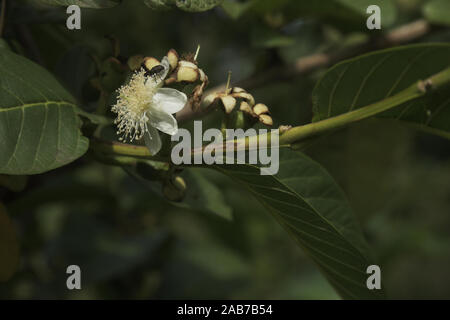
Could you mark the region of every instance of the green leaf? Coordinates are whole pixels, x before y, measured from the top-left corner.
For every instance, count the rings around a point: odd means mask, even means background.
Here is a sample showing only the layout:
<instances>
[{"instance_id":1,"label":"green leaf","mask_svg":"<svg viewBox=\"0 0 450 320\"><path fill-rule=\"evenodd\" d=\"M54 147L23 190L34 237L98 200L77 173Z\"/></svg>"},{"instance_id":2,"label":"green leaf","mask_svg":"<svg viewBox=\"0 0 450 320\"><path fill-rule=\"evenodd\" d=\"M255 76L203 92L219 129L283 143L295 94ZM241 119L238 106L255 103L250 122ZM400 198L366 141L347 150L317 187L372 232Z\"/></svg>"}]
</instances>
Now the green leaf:
<instances>
[{"instance_id":1,"label":"green leaf","mask_svg":"<svg viewBox=\"0 0 450 320\"><path fill-rule=\"evenodd\" d=\"M450 66L450 44L418 44L379 51L360 56L340 63L328 70L318 83L313 91L314 113L314 122L348 112L383 100L394 95L417 82L437 73ZM422 97L409 101L377 115L381 117L407 121L425 130L445 136L450 136L450 95L447 87L427 94Z\"/></svg>"},{"instance_id":2,"label":"green leaf","mask_svg":"<svg viewBox=\"0 0 450 320\"><path fill-rule=\"evenodd\" d=\"M223 0L144 0L144 3L151 8L155 10L168 10L174 8L178 8L185 11L192 12L200 12L209 10L221 4Z\"/></svg>"},{"instance_id":3,"label":"green leaf","mask_svg":"<svg viewBox=\"0 0 450 320\"><path fill-rule=\"evenodd\" d=\"M79 7L92 8L100 9L103 8L108 8L113 7L119 4L120 4L121 0L31 0L37 3L57 6L61 6L78 5Z\"/></svg>"},{"instance_id":4,"label":"green leaf","mask_svg":"<svg viewBox=\"0 0 450 320\"><path fill-rule=\"evenodd\" d=\"M383 292L379 290L369 290L366 286L367 275L366 270L368 266L374 264L367 252L367 247L355 218L343 193L331 177L321 166L302 154L288 150L280 150L280 165L277 176L261 175L258 167L250 165L237 165L215 166L215 168L249 189L256 199L261 202L282 226L292 235L299 245L318 266L328 280L343 298L352 299L365 299L382 298Z\"/></svg>"},{"instance_id":5,"label":"green leaf","mask_svg":"<svg viewBox=\"0 0 450 320\"><path fill-rule=\"evenodd\" d=\"M68 164L83 155L88 150L88 139L82 136L79 129L81 121L76 113L77 108L73 98L46 70L32 62L7 50L0 49L0 71L2 75L0 79L0 151L0 173L9 174L37 174Z\"/></svg>"},{"instance_id":6,"label":"green leaf","mask_svg":"<svg viewBox=\"0 0 450 320\"><path fill-rule=\"evenodd\" d=\"M200 12L209 10L219 5L224 1L222 0L176 0L176 5L179 9L190 12Z\"/></svg>"},{"instance_id":7,"label":"green leaf","mask_svg":"<svg viewBox=\"0 0 450 320\"><path fill-rule=\"evenodd\" d=\"M5 207L0 202L0 281L7 281L14 273L17 268L19 260L19 245L17 239L16 233L14 227L7 214Z\"/></svg>"},{"instance_id":8,"label":"green leaf","mask_svg":"<svg viewBox=\"0 0 450 320\"><path fill-rule=\"evenodd\" d=\"M197 208L202 211L219 216L228 220L233 220L232 209L227 203L221 189L209 180L202 170L195 168L188 168L185 174L186 178L187 188L186 198L178 205L193 208Z\"/></svg>"},{"instance_id":9,"label":"green leaf","mask_svg":"<svg viewBox=\"0 0 450 320\"><path fill-rule=\"evenodd\" d=\"M423 11L425 18L432 23L446 25L450 25L450 14L449 16L450 8L450 1L446 0L431 0L424 6Z\"/></svg>"}]
</instances>

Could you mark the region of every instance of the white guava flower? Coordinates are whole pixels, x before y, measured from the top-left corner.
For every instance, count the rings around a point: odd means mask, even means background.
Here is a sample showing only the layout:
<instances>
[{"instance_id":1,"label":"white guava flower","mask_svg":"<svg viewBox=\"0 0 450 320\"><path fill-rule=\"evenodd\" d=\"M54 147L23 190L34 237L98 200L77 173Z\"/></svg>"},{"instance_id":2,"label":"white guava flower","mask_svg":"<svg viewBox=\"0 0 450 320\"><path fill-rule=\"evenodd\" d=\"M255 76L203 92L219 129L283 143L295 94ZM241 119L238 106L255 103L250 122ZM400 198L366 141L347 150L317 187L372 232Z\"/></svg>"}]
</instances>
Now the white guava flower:
<instances>
[{"instance_id":1,"label":"white guava flower","mask_svg":"<svg viewBox=\"0 0 450 320\"><path fill-rule=\"evenodd\" d=\"M168 59L165 56L160 63L165 68L161 73L153 76L145 76L146 70L142 68L134 73L129 82L118 89L118 96L116 104L110 109L118 115L115 121L118 129L117 133L120 137L119 140L125 142L129 140L130 142L144 138L146 145L153 156L161 150L161 141L158 130L170 135L176 134L178 130L177 122L173 115L184 107L187 101L186 95L178 90L170 88L161 88L168 73L170 68Z\"/></svg>"}]
</instances>

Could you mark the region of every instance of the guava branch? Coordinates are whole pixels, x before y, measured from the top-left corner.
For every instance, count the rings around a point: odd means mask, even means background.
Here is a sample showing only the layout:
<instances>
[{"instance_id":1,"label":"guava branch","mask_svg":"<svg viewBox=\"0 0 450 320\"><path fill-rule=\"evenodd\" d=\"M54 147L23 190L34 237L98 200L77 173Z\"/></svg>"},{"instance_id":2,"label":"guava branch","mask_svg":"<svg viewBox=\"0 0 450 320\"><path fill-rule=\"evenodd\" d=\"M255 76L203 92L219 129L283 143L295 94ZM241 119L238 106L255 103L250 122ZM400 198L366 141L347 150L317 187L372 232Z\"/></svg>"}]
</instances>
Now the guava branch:
<instances>
[{"instance_id":1,"label":"guava branch","mask_svg":"<svg viewBox=\"0 0 450 320\"><path fill-rule=\"evenodd\" d=\"M347 113L316 122L301 126L294 127L279 135L279 147L285 147L292 146L307 139L373 116L407 102L418 98L427 94L431 91L437 90L447 85L450 85L450 67L424 80L421 80L415 83L391 97ZM148 158L159 161L169 161L167 158L152 156L145 146L138 146L109 141L104 141L95 139L91 141L91 148L104 154L109 154L136 157L141 157ZM249 150L249 146L255 146L262 136L261 135L225 141L221 144L225 149L227 145L234 144L234 151L245 150ZM191 157L203 151L205 146L201 148L191 150Z\"/></svg>"},{"instance_id":2,"label":"guava branch","mask_svg":"<svg viewBox=\"0 0 450 320\"><path fill-rule=\"evenodd\" d=\"M275 81L287 80L294 77L308 74L318 69L330 66L340 61L371 51L390 47L407 43L420 38L427 34L431 30L431 26L427 21L420 19L394 29L380 36L368 39L366 42L346 49L341 51L326 53L319 53L297 59L293 66L275 67L237 83L236 86L249 90L256 88ZM199 118L205 114L210 110L203 108L194 111L188 103L184 109L177 113L177 120L183 122L193 118ZM203 96L204 97L212 93L224 91L226 85L223 84L207 90Z\"/></svg>"},{"instance_id":3,"label":"guava branch","mask_svg":"<svg viewBox=\"0 0 450 320\"><path fill-rule=\"evenodd\" d=\"M450 67L424 80L420 80L396 94L386 99L358 109L353 111L323 120L305 125L292 128L280 136L280 144L292 144L328 131L339 128L344 126L370 117L400 105L404 103L425 95L430 91L436 90L446 85L450 84Z\"/></svg>"}]
</instances>

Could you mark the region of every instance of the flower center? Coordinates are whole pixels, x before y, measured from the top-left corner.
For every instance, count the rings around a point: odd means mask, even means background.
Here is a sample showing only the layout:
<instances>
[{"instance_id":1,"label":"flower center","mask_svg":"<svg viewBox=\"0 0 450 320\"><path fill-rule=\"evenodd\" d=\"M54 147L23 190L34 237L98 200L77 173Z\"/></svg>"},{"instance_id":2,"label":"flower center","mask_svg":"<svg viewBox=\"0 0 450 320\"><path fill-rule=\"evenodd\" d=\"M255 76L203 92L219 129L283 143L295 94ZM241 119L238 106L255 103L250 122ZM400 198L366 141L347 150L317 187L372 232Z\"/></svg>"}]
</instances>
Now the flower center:
<instances>
[{"instance_id":1,"label":"flower center","mask_svg":"<svg viewBox=\"0 0 450 320\"><path fill-rule=\"evenodd\" d=\"M141 139L147 130L147 120L148 122L147 111L152 107L154 95L159 88L161 83L154 80L146 78L144 69L141 69L133 74L128 84L121 87L118 91L119 95L117 99L117 103L112 107L112 111L118 114L115 122L118 128L117 134L122 136L118 140L123 141L131 140L130 142Z\"/></svg>"}]
</instances>

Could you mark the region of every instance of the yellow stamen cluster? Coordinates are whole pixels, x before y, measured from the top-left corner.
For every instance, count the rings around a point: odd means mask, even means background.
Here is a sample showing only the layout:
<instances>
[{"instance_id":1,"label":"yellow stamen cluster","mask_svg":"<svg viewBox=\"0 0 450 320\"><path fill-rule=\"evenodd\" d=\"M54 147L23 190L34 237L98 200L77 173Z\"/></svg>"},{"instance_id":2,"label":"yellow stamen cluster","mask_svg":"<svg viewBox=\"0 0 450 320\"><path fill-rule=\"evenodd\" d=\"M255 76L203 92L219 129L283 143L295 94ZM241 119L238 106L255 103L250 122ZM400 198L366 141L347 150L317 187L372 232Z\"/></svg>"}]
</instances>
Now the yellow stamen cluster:
<instances>
[{"instance_id":1,"label":"yellow stamen cluster","mask_svg":"<svg viewBox=\"0 0 450 320\"><path fill-rule=\"evenodd\" d=\"M120 135L119 141L132 141L141 139L148 130L147 126L147 122L149 119L146 114L153 102L153 97L158 88L154 81L146 81L145 70L141 68L133 74L128 84L124 85L118 89L118 94L119 93L116 104L110 109L118 115L114 123L118 126L117 134Z\"/></svg>"}]
</instances>

